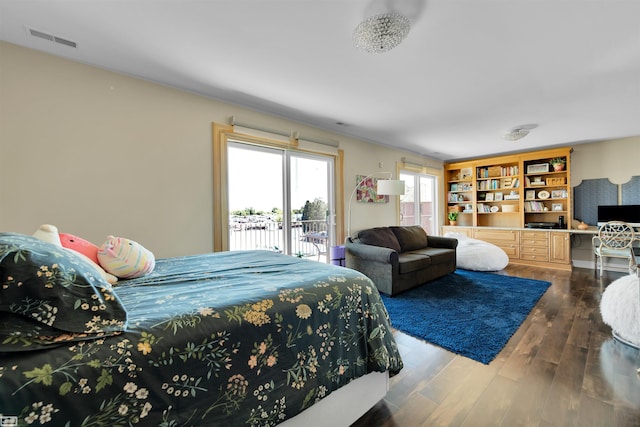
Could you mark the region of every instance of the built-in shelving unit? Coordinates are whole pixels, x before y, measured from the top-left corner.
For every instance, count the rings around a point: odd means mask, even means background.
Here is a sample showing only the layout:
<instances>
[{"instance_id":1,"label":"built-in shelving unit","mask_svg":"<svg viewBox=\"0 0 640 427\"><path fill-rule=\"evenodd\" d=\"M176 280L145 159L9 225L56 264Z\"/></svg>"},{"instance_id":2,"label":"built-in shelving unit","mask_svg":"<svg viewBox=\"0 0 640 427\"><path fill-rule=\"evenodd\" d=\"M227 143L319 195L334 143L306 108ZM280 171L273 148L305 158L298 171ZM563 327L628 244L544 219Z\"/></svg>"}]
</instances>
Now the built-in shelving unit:
<instances>
[{"instance_id":1,"label":"built-in shelving unit","mask_svg":"<svg viewBox=\"0 0 640 427\"><path fill-rule=\"evenodd\" d=\"M462 226L499 227L525 227L530 223L562 223L566 226L571 224L571 197L569 177L571 148L562 148L503 156L446 164L445 168L447 201L446 213L453 211L460 212L457 223ZM554 166L553 160L562 159L561 167Z\"/></svg>"},{"instance_id":2,"label":"built-in shelving unit","mask_svg":"<svg viewBox=\"0 0 640 427\"><path fill-rule=\"evenodd\" d=\"M557 230L571 228L572 209L570 179L570 160L571 148L552 149L445 164L445 188L447 196L446 212L460 211L456 227L444 226L443 231L453 231L490 242L502 248L513 263L542 266L560 269L571 269L569 232ZM529 227L535 224L542 224L543 228ZM557 161L561 166L555 166Z\"/></svg>"},{"instance_id":3,"label":"built-in shelving unit","mask_svg":"<svg viewBox=\"0 0 640 427\"><path fill-rule=\"evenodd\" d=\"M570 160L568 155L551 158L545 158L543 163L535 163L539 160L525 162L525 170L524 219L525 224L532 222L551 222L571 224L570 209L571 211L568 165ZM565 163L553 164L549 163L554 159L560 159ZM559 221L561 216L564 221Z\"/></svg>"},{"instance_id":4,"label":"built-in shelving unit","mask_svg":"<svg viewBox=\"0 0 640 427\"><path fill-rule=\"evenodd\" d=\"M486 159L476 166L476 180L477 184L476 203L477 216L476 225L481 226L508 226L517 227L520 223L519 214L521 176L520 171L520 163L517 158L510 156L501 158L496 162L491 159Z\"/></svg>"}]
</instances>

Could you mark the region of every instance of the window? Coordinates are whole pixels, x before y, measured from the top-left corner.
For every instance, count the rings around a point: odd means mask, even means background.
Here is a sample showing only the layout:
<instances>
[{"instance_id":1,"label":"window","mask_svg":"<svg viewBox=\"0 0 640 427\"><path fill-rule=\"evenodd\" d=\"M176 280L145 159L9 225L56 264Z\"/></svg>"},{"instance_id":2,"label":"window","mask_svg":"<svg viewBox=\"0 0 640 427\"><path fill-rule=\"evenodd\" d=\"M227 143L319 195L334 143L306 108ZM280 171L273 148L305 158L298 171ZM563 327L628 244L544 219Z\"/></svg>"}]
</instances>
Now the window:
<instances>
[{"instance_id":1,"label":"window","mask_svg":"<svg viewBox=\"0 0 640 427\"><path fill-rule=\"evenodd\" d=\"M400 197L400 225L420 225L426 230L427 234L434 235L438 235L438 228L439 220L437 214L439 211L438 207L437 186L438 181L436 176L406 171L402 171L399 178L405 182L405 194Z\"/></svg>"}]
</instances>

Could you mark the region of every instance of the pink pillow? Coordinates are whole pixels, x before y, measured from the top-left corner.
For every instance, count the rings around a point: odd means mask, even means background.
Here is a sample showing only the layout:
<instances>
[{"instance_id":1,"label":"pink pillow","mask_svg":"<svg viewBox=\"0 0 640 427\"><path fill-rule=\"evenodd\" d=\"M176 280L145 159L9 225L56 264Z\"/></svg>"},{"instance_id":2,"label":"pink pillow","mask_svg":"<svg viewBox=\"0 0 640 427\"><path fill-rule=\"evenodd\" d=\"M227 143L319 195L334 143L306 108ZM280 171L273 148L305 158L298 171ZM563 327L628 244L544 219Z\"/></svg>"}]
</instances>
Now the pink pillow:
<instances>
[{"instance_id":1,"label":"pink pillow","mask_svg":"<svg viewBox=\"0 0 640 427\"><path fill-rule=\"evenodd\" d=\"M98 253L98 246L77 236L71 234L63 233L59 233L60 240L63 247L73 250L82 254L97 264L99 264L97 253Z\"/></svg>"}]
</instances>

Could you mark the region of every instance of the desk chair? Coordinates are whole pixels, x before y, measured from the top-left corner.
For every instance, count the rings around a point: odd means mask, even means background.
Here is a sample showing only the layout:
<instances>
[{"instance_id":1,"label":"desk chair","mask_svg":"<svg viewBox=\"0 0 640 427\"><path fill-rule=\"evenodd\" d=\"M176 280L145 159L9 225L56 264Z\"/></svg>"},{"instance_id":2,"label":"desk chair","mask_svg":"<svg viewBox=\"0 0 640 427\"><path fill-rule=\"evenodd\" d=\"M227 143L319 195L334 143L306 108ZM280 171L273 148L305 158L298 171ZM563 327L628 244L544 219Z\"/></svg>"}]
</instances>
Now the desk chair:
<instances>
[{"instance_id":1,"label":"desk chair","mask_svg":"<svg viewBox=\"0 0 640 427\"><path fill-rule=\"evenodd\" d=\"M635 234L634 230L629 224L619 221L610 221L600 227L597 235L593 237L592 242L596 258L596 264L599 264L600 276L603 276L603 270L604 258L609 257L629 259L629 270L632 275L635 268L633 264L632 253L631 248L635 239Z\"/></svg>"}]
</instances>

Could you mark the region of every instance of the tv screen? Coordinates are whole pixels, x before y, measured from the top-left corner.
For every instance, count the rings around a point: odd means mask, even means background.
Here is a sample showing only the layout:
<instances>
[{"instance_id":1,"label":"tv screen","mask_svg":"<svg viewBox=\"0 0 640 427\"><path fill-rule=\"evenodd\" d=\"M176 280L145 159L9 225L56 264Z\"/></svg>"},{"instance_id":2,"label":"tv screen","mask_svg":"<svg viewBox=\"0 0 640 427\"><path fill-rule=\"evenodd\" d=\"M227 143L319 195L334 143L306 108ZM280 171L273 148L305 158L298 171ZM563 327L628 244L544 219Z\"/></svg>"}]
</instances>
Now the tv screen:
<instances>
[{"instance_id":1,"label":"tv screen","mask_svg":"<svg viewBox=\"0 0 640 427\"><path fill-rule=\"evenodd\" d=\"M628 223L635 227L640 227L640 205L600 205L598 208L598 225L601 225L609 221L623 221Z\"/></svg>"}]
</instances>

